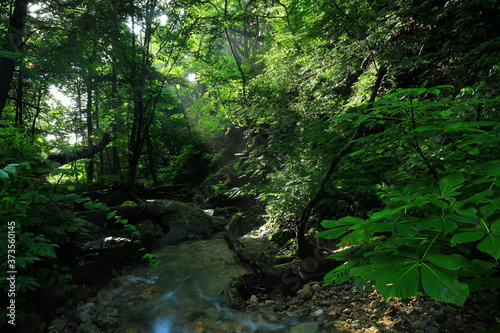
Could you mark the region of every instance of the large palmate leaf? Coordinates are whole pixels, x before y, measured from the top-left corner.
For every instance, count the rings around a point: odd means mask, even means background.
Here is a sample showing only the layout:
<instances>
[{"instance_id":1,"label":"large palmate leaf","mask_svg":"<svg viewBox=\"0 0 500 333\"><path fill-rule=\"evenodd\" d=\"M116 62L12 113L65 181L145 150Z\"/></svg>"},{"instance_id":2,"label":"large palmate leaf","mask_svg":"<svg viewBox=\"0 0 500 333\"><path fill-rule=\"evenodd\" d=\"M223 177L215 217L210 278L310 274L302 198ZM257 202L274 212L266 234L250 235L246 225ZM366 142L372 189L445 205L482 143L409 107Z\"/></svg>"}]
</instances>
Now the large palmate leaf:
<instances>
[{"instance_id":1,"label":"large palmate leaf","mask_svg":"<svg viewBox=\"0 0 500 333\"><path fill-rule=\"evenodd\" d=\"M418 263L414 262L398 268L392 271L388 271L378 279L376 284L378 292L379 292L385 297L397 297L404 298L414 296L418 294L420 276L418 268Z\"/></svg>"},{"instance_id":2,"label":"large palmate leaf","mask_svg":"<svg viewBox=\"0 0 500 333\"><path fill-rule=\"evenodd\" d=\"M378 256L374 256L371 261L373 263L361 265L352 269L351 270L351 274L355 276L359 276L367 280L374 281L378 281L385 275L394 271L396 271L407 265L414 263L414 260L406 257L401 256L389 255L382 255Z\"/></svg>"},{"instance_id":3,"label":"large palmate leaf","mask_svg":"<svg viewBox=\"0 0 500 333\"><path fill-rule=\"evenodd\" d=\"M449 197L455 196L460 193L455 191L455 190L460 187L463 182L465 181L465 177L463 175L457 174L455 175L449 175L439 180L439 186L441 191L440 196L440 197L449 199Z\"/></svg>"},{"instance_id":4,"label":"large palmate leaf","mask_svg":"<svg viewBox=\"0 0 500 333\"><path fill-rule=\"evenodd\" d=\"M462 306L469 295L468 285L460 282L452 276L446 273L433 264L429 264L423 263L421 267L421 276L422 286L426 294L437 300L456 304Z\"/></svg>"}]
</instances>

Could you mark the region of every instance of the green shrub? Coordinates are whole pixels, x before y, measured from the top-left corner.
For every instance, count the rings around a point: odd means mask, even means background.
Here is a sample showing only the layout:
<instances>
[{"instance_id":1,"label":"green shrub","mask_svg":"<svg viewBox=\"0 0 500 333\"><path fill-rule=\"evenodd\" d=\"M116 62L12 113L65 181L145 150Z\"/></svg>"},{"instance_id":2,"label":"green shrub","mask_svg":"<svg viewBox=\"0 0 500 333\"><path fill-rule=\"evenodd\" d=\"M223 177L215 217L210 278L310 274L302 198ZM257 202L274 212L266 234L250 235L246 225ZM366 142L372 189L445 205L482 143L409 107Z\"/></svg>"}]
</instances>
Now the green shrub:
<instances>
[{"instance_id":1,"label":"green shrub","mask_svg":"<svg viewBox=\"0 0 500 333\"><path fill-rule=\"evenodd\" d=\"M500 257L500 158L498 150L500 122L474 119L477 104L492 114L497 113L498 100L456 99L439 96L442 90L450 88L408 89L383 97L367 115L359 116L358 123L365 122L384 126L384 130L358 141L364 144L355 154L367 158L377 155L399 155L400 165L392 169L397 179L394 185L381 184L379 193L385 207L366 218L348 216L332 221L323 221L322 226L328 229L316 235L328 239L340 239L340 249L330 257L346 262L325 276L325 283L341 283L352 277L360 288L366 288L373 284L384 297L408 297L426 294L437 300L463 305L471 291L486 289L496 290L500 284L498 261ZM491 116L485 112L484 118Z\"/></svg>"}]
</instances>

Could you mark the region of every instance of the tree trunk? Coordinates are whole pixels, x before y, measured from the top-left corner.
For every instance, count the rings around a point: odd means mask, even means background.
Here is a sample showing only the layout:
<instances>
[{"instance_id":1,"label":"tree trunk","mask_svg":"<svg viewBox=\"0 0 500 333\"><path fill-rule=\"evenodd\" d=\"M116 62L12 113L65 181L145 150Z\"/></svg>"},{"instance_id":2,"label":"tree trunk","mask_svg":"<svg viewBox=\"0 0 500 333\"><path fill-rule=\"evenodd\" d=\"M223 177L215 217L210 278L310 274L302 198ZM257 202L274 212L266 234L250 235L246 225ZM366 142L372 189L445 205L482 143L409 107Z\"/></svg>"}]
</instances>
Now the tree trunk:
<instances>
[{"instance_id":1,"label":"tree trunk","mask_svg":"<svg viewBox=\"0 0 500 333\"><path fill-rule=\"evenodd\" d=\"M2 117L3 111L6 105L15 70L16 64L14 60L14 54L20 51L25 24L27 16L29 0L15 0L14 7L5 38L4 40L7 41L3 47L5 56L0 56L0 120Z\"/></svg>"},{"instance_id":2,"label":"tree trunk","mask_svg":"<svg viewBox=\"0 0 500 333\"><path fill-rule=\"evenodd\" d=\"M88 150L91 151L94 149L93 136L94 127L93 126L92 110L93 104L92 84L89 82L93 81L90 79L87 85L87 91L86 114L87 136ZM87 163L86 169L87 175L87 182L92 183L94 176L94 162L91 158Z\"/></svg>"},{"instance_id":3,"label":"tree trunk","mask_svg":"<svg viewBox=\"0 0 500 333\"><path fill-rule=\"evenodd\" d=\"M132 189L135 185L140 157L142 150L144 139L143 129L144 120L144 116L143 89L143 85L137 85L133 87L134 93L134 114L129 142L129 156L128 175L126 185L127 189Z\"/></svg>"},{"instance_id":4,"label":"tree trunk","mask_svg":"<svg viewBox=\"0 0 500 333\"><path fill-rule=\"evenodd\" d=\"M24 122L24 106L23 102L24 96L24 92L23 85L24 87L23 72L19 69L18 76L17 91L16 104L16 108L15 119L14 124L17 126L22 126Z\"/></svg>"},{"instance_id":5,"label":"tree trunk","mask_svg":"<svg viewBox=\"0 0 500 333\"><path fill-rule=\"evenodd\" d=\"M112 170L111 175L119 175L121 172L121 167L118 149L118 147L114 146L112 148ZM112 109L116 112L118 105L117 81L117 76L115 71L113 67L112 84ZM112 125L112 129L113 133L117 133L118 129L118 124L117 126L118 119L115 119Z\"/></svg>"},{"instance_id":6,"label":"tree trunk","mask_svg":"<svg viewBox=\"0 0 500 333\"><path fill-rule=\"evenodd\" d=\"M154 155L154 149L151 138L149 135L147 138L147 143L148 161L148 165L149 169L154 185L158 185L158 181L156 171Z\"/></svg>"}]
</instances>

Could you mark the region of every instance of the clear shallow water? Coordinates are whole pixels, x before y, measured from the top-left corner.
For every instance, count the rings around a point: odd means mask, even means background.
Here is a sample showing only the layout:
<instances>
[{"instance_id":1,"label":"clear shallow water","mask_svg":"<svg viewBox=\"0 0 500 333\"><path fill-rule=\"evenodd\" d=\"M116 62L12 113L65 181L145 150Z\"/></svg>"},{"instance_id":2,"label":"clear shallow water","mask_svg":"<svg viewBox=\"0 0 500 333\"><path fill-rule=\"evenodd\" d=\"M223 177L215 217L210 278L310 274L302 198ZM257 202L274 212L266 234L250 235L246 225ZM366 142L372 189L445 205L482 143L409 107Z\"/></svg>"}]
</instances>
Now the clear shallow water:
<instances>
[{"instance_id":1,"label":"clear shallow water","mask_svg":"<svg viewBox=\"0 0 500 333\"><path fill-rule=\"evenodd\" d=\"M119 278L120 285L112 290L109 305L117 308L120 315L121 333L205 333L218 332L222 333L251 332L286 332L285 324L266 322L259 314L252 316L224 307L224 297L221 292L230 284L231 279L247 273L247 269L235 261L224 240L222 234L216 234L212 239L188 242L172 247L166 247L155 252L155 258L162 261L157 268L139 267L129 272L127 276ZM264 245L262 239L241 239L250 248L255 250Z\"/></svg>"}]
</instances>

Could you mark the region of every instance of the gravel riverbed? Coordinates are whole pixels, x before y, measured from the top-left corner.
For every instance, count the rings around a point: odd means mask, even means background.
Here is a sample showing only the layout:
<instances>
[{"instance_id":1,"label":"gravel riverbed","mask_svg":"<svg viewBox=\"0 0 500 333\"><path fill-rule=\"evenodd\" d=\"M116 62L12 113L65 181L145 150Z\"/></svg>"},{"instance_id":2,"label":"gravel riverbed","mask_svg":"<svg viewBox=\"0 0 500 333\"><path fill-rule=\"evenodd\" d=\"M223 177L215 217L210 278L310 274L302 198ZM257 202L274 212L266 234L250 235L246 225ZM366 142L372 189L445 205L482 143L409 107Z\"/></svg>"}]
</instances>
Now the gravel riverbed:
<instances>
[{"instance_id":1,"label":"gravel riverbed","mask_svg":"<svg viewBox=\"0 0 500 333\"><path fill-rule=\"evenodd\" d=\"M304 324L296 326L292 333L333 332L358 332L362 333L393 332L430 333L479 332L500 332L500 327L497 322L499 314L499 297L492 292L482 292L474 293L463 307L436 301L426 297L403 299L392 298L385 300L375 291L368 293L361 292L349 282L343 284L326 286L321 282L308 284L293 297L289 296L285 297L279 296L271 298L267 295L253 295L247 302L248 304L244 311L268 321L283 321L295 319Z\"/></svg>"}]
</instances>

